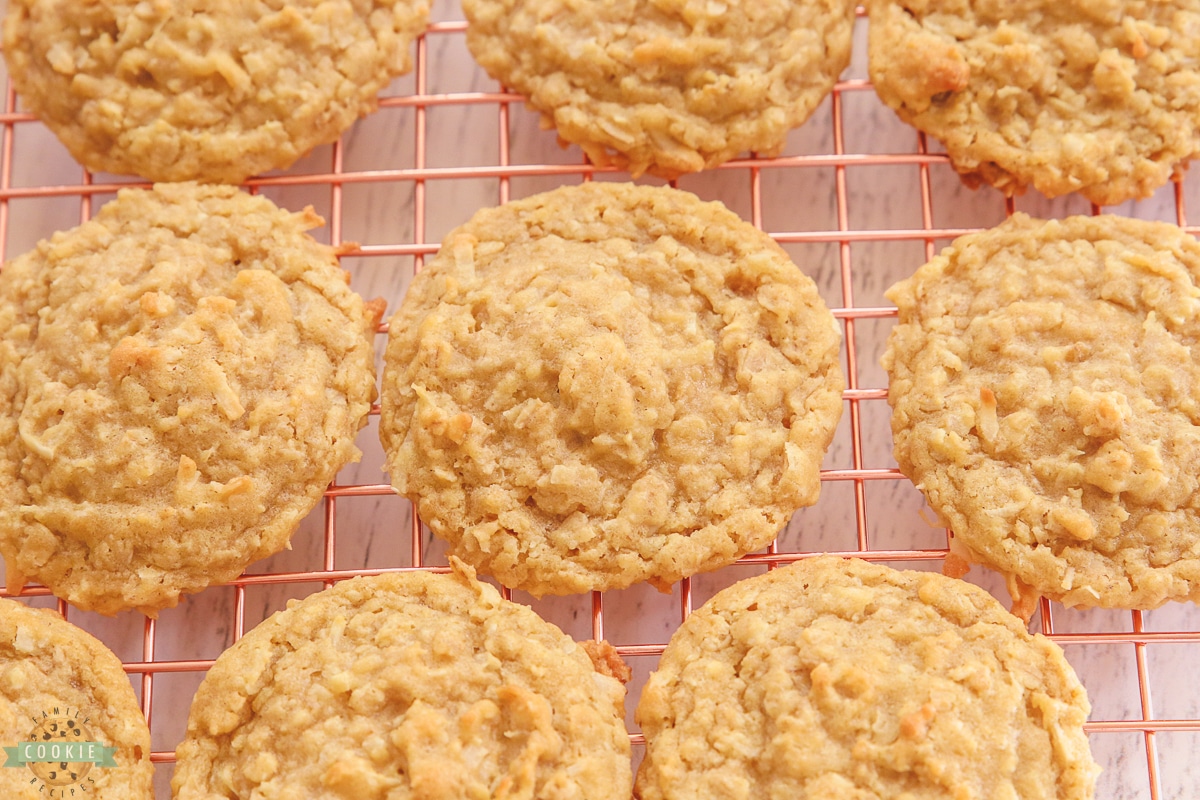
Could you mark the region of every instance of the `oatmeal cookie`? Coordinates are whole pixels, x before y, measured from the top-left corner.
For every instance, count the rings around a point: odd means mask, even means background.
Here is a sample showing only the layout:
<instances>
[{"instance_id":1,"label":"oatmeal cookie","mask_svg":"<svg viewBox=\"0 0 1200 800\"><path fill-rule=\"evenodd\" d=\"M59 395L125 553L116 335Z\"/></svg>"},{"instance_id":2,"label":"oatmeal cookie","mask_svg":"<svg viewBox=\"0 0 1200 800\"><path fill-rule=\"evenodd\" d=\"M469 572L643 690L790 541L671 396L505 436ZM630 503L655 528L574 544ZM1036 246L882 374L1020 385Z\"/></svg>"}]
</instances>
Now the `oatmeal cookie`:
<instances>
[{"instance_id":1,"label":"oatmeal cookie","mask_svg":"<svg viewBox=\"0 0 1200 800\"><path fill-rule=\"evenodd\" d=\"M1077 191L1102 206L1150 195L1200 151L1200 0L1116 0L1100 3L1089 0L870 0L869 73L880 98L906 121L943 142L954 166L972 187L987 181L1011 196L1030 184L1049 197Z\"/></svg>"},{"instance_id":2,"label":"oatmeal cookie","mask_svg":"<svg viewBox=\"0 0 1200 800\"><path fill-rule=\"evenodd\" d=\"M642 800L695 800L762 797L825 800L984 798L1091 800L1097 773L1082 726L1091 708L1085 693L1059 647L1044 636L1030 634L988 594L974 585L932 573L900 571L855 560L821 556L732 585L692 614L673 635L637 706L636 717L646 737L646 754L638 773L635 794Z\"/></svg>"},{"instance_id":3,"label":"oatmeal cookie","mask_svg":"<svg viewBox=\"0 0 1200 800\"><path fill-rule=\"evenodd\" d=\"M630 742L623 721L624 687L593 663L584 649L528 608L502 599L492 587L478 582L458 564L452 576L415 572L352 579L312 596L269 618L219 657L196 693L173 780L174 800L322 798L565 798L626 800L631 790Z\"/></svg>"},{"instance_id":4,"label":"oatmeal cookie","mask_svg":"<svg viewBox=\"0 0 1200 800\"><path fill-rule=\"evenodd\" d=\"M359 117L376 109L378 93L396 76L411 70L410 42L425 29L428 0L301 0L285 3L248 3L235 0L112 0L78 3L67 0L9 0L3 31L4 55L22 103L50 127L76 159L90 170L139 175L154 181L204 180L235 183L260 172L287 167L317 145L333 141Z\"/></svg>"},{"instance_id":5,"label":"oatmeal cookie","mask_svg":"<svg viewBox=\"0 0 1200 800\"><path fill-rule=\"evenodd\" d=\"M851 0L744 0L669 2L622 0L567 5L558 0L463 0L468 21L467 46L490 76L525 95L529 106L541 113L544 127L555 128L563 141L579 144L594 164L619 166L637 176L646 171L668 178L716 166L749 149L773 156L783 148L788 131L804 122L828 93L849 62L855 3Z\"/></svg>"},{"instance_id":6,"label":"oatmeal cookie","mask_svg":"<svg viewBox=\"0 0 1200 800\"><path fill-rule=\"evenodd\" d=\"M116 656L92 636L73 626L51 610L30 608L15 601L0 598L0 740L7 751L5 768L0 769L0 794L10 800L32 800L53 797L88 797L97 800L153 800L150 733L128 678ZM54 745L73 744L84 760L61 762L27 760L37 753L14 751L23 741ZM71 750L61 750L69 759Z\"/></svg>"},{"instance_id":7,"label":"oatmeal cookie","mask_svg":"<svg viewBox=\"0 0 1200 800\"><path fill-rule=\"evenodd\" d=\"M1019 214L993 230L961 238L887 293L901 315L882 361L889 374L896 461L954 533L954 545L963 555L1008 575L1016 600L1027 588L1072 606L1153 608L1168 600L1200 600L1200 491L1200 363L1194 350L1200 340L1200 243L1175 226L1105 215L1044 222Z\"/></svg>"},{"instance_id":8,"label":"oatmeal cookie","mask_svg":"<svg viewBox=\"0 0 1200 800\"><path fill-rule=\"evenodd\" d=\"M447 236L437 257L415 278L391 325L385 360L380 431L395 488L415 502L423 519L463 559L507 585L539 595L619 588L646 579L663 588L685 576L727 564L770 542L794 511L817 501L820 464L840 416L843 376L838 363L840 332L813 284L772 240L721 206L674 189L590 182L485 210Z\"/></svg>"},{"instance_id":9,"label":"oatmeal cookie","mask_svg":"<svg viewBox=\"0 0 1200 800\"><path fill-rule=\"evenodd\" d=\"M339 468L360 455L353 442L375 395L371 338L382 310L353 294L332 250L304 233L322 221L310 210L296 215L230 187L162 183L151 190L124 190L92 220L50 239L6 265L0 275L0 489L0 546L13 592L33 578L78 607L109 614L133 607L149 614L177 603L180 594L235 577L251 562L281 550Z\"/></svg>"}]
</instances>

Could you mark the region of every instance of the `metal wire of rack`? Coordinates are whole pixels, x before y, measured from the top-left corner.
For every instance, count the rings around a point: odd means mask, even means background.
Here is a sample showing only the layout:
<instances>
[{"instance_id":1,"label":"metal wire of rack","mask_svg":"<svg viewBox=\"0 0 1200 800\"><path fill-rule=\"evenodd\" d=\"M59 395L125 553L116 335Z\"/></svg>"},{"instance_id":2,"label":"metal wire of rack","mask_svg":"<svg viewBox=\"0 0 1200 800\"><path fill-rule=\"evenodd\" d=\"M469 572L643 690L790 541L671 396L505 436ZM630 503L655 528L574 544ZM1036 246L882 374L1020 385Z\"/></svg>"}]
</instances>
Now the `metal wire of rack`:
<instances>
[{"instance_id":1,"label":"metal wire of rack","mask_svg":"<svg viewBox=\"0 0 1200 800\"><path fill-rule=\"evenodd\" d=\"M992 190L964 191L934 144L897 122L875 100L863 68L865 20L859 19L852 72L779 158L741 158L679 185L726 202L780 242L818 281L844 332L847 412L823 473L823 498L814 509L802 511L773 546L717 573L682 581L668 597L641 589L539 601L517 596L576 637L610 638L635 671L628 702L632 741L642 744L630 712L671 631L704 598L738 578L823 551L934 570L946 553L945 533L922 522L919 496L891 461L885 381L874 362L896 310L882 301L881 288L910 273L953 237L994 224L1020 207L1047 216L1100 211L1074 197L1050 203L1036 197L1005 200ZM625 177L587 164L575 149L559 151L550 134L538 134L521 98L495 85L467 60L458 8L441 2L428 29L416 44L415 72L382 98L377 118L391 117L392 143L404 152L398 159L382 156L378 138L348 135L285 173L250 180L247 189L270 194L286 208L312 201L329 221L324 234L333 245L374 232L342 257L358 288L383 286L391 307L398 303L408 278L437 248L438 235L484 204L501 202L564 182ZM344 470L296 537L296 550L261 562L231 584L191 597L156 620L128 613L112 621L72 609L36 585L21 592L34 605L56 604L60 613L100 637L121 656L152 729L157 794L164 799L192 690L220 652L284 602L349 577L400 569L445 569L438 545L377 471L382 458L372 425L358 440L367 454L361 467ZM1124 800L1200 796L1200 776L1190 759L1200 741L1200 687L1186 672L1200 653L1200 610L1186 605L1153 612L1071 611L1043 600L1034 625L1065 647L1096 707L1086 730L1104 771L1097 796ZM9 85L0 122L0 257L11 257L18 246L90 217L105 197L129 182L86 173L73 164L32 116L21 111ZM1200 175L1178 179L1149 202L1123 205L1117 212L1171 219L1189 230L1188 207L1200 207ZM450 110L449 126L490 116L495 130L487 147L457 147L430 118ZM887 190L881 209L879 179L916 197L897 211ZM461 66L468 86L445 87L438 75L449 63ZM994 577L975 571L970 578L1001 594ZM791 212L790 207L827 211L811 217ZM46 156L33 161L19 156L35 148ZM381 223L361 224L372 213Z\"/></svg>"}]
</instances>

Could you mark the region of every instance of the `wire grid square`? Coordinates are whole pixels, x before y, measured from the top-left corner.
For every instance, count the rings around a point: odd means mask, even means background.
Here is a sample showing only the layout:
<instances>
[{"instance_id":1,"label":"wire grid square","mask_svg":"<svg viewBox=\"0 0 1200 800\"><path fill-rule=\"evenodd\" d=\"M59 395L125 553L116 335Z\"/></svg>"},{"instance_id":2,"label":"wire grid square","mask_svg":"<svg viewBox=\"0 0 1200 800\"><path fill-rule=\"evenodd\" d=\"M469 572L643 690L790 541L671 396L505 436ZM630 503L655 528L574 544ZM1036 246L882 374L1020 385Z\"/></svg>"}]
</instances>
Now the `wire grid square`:
<instances>
[{"instance_id":1,"label":"wire grid square","mask_svg":"<svg viewBox=\"0 0 1200 800\"><path fill-rule=\"evenodd\" d=\"M885 380L877 360L896 313L881 294L956 236L996 224L1016 209L1045 217L1099 211L1077 196L1049 201L1033 193L1010 201L993 190L967 191L936 144L899 122L875 97L865 76L865 19L859 19L849 74L776 159L743 158L677 183L707 199L719 199L774 237L815 281L843 327L846 412L825 464L819 504L799 512L771 547L723 570L682 581L665 595L643 585L616 592L540 600L507 591L577 638L609 636L634 670L626 716L637 755L642 741L631 716L636 697L671 633L693 608L735 581L814 552L831 551L909 568L938 569L946 551L945 532L930 525L922 498L892 460ZM379 111L287 171L250 180L246 187L294 210L311 203L329 222L316 236L333 244L360 243L341 259L359 293L398 304L414 271L436 250L439 237L480 208L582 180L625 180L626 174L592 168L575 148L559 149L517 97L486 77L466 56L461 15L453 2L437 2L429 29L416 45L416 70L385 91ZM152 728L157 795L164 799L193 689L218 654L287 602L354 575L415 568L445 570L445 550L387 485L374 417L358 438L364 460L342 471L293 539L293 549L259 563L237 581L196 594L152 620L130 613L111 620L56 604L62 614L102 639L121 656ZM1200 651L1200 610L1177 603L1152 612L1072 611L1044 600L1033 624L1064 645L1096 705L1088 729L1096 757L1104 768L1097 795L1121 800L1191 797L1200 784L1191 756L1200 735L1200 688L1186 671ZM135 181L83 172L45 128L22 112L9 85L0 119L0 255L11 258L54 231L88 219L119 187ZM1188 209L1200 209L1200 176L1193 174L1164 188L1148 201L1125 203L1115 212L1188 224ZM977 568L969 578L1004 599L1000 579ZM30 586L22 594L32 605L55 605L45 588Z\"/></svg>"}]
</instances>

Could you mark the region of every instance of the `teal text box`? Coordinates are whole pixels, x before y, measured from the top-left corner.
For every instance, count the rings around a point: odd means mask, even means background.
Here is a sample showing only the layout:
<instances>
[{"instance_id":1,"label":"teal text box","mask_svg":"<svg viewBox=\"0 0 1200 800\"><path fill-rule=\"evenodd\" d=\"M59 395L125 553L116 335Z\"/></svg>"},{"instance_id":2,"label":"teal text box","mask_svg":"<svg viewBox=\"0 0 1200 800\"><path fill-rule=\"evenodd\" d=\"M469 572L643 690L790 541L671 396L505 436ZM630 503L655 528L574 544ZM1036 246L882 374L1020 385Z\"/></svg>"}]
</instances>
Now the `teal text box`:
<instances>
[{"instance_id":1,"label":"teal text box","mask_svg":"<svg viewBox=\"0 0 1200 800\"><path fill-rule=\"evenodd\" d=\"M114 755L117 747L107 747L98 742L21 742L16 747L3 747L7 758L3 767L19 767L31 763L48 763L61 762L74 763L89 762L101 767L115 767Z\"/></svg>"}]
</instances>

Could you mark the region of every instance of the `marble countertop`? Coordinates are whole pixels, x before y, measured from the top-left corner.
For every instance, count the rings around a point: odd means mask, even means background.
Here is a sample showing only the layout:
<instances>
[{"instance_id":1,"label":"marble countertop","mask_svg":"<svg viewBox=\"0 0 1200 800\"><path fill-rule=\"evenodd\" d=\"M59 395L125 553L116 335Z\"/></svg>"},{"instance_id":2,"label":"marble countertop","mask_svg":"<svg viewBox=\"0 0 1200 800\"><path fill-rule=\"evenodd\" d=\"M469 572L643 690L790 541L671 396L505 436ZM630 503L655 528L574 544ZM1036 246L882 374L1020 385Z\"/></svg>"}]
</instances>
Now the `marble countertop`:
<instances>
[{"instance_id":1,"label":"marble countertop","mask_svg":"<svg viewBox=\"0 0 1200 800\"><path fill-rule=\"evenodd\" d=\"M779 552L860 551L889 551L895 565L937 570L947 541L911 483L895 474L880 353L894 320L882 293L961 231L1000 223L1010 205L991 188L965 188L932 143L926 155L916 132L899 121L866 86L865 19L858 20L853 61L834 100L826 100L810 121L792 133L780 160L744 161L680 180L677 186L725 204L779 238L799 267L813 278L844 325L854 391L824 467L830 471L818 504L797 514L778 540ZM438 0L418 73L395 81L380 111L356 124L337 147L322 146L284 174L269 176L256 189L291 210L311 204L330 224L315 235L328 241L360 243L359 253L343 258L356 291L398 305L414 267L446 233L480 208L577 181L590 172L578 148L560 149L553 133L540 131L536 115L508 97L474 63L466 51L457 1ZM187 598L152 624L133 612L110 619L71 609L68 619L96 634L127 663L156 662L130 671L138 695L150 700L158 798L169 798L170 755L185 730L188 703L204 672L188 662L213 659L243 631L297 598L322 588L320 579L291 580L295 573L444 564L444 550L422 530L414 540L409 503L384 491L383 456L373 420L357 439L364 459L338 475L339 490L305 520L288 550L249 568L254 578ZM1078 611L1050 605L1050 620L1034 617L1034 629L1052 628L1088 691L1093 704L1091 746L1103 769L1096 797L1120 800L1200 796L1200 723L1200 684L1193 675L1200 660L1200 608L1173 603L1152 612ZM7 215L6 258L23 252L56 230L71 227L112 196L112 176L86 176L41 124L10 114L4 128L9 183L0 187L0 207ZM663 645L678 624L686 601L694 607L731 582L765 570L763 565L739 565L691 579L686 597L678 585L669 596L644 586L602 595L536 600L515 594L576 638L593 636L596 605L602 634L618 646ZM1200 222L1200 175L1194 171L1179 185L1168 185L1152 198L1108 210L1129 216L1176 221L1180 209ZM1049 200L1030 192L1010 206L1046 218L1093 211L1080 196ZM658 656L629 655L634 675L628 706L630 730L636 695ZM977 567L968 577L1007 602L1001 580ZM625 174L597 172L598 180L625 180ZM33 605L54 605L53 597L34 597Z\"/></svg>"}]
</instances>

